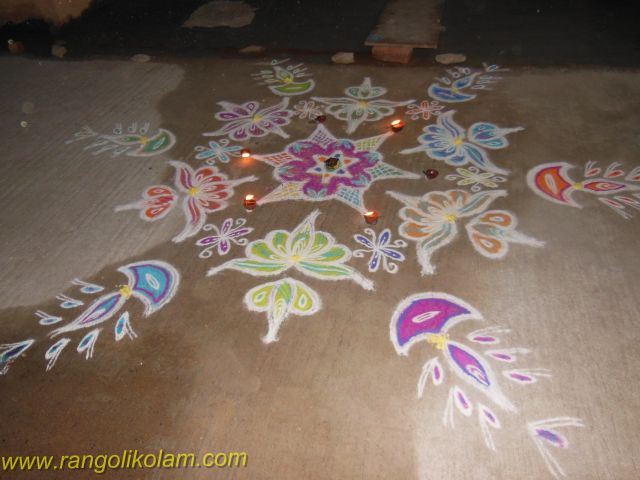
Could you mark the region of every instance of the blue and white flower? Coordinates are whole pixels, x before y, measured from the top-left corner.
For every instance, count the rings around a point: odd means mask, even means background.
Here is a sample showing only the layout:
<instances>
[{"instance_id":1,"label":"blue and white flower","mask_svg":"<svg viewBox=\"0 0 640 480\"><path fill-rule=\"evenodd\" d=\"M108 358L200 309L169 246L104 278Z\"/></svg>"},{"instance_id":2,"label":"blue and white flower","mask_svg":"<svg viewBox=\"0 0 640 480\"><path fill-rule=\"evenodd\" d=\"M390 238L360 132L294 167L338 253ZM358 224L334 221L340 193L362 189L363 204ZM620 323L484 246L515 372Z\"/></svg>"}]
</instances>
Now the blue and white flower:
<instances>
[{"instance_id":1,"label":"blue and white flower","mask_svg":"<svg viewBox=\"0 0 640 480\"><path fill-rule=\"evenodd\" d=\"M403 262L405 259L405 255L396 249L401 248L405 248L408 244L403 240L399 239L392 242L390 229L384 229L378 238L376 232L369 228L365 228L364 232L367 236L360 234L354 235L354 239L366 248L352 251L354 257L362 258L367 254L371 254L368 265L369 272L376 272L381 265L386 272L394 274L398 272L398 266L394 261Z\"/></svg>"},{"instance_id":2,"label":"blue and white flower","mask_svg":"<svg viewBox=\"0 0 640 480\"><path fill-rule=\"evenodd\" d=\"M439 116L436 124L429 125L423 129L424 133L418 137L419 146L401 151L404 155L424 151L431 159L444 161L446 164L459 167L469 164L473 165L484 171L488 171L498 174L508 174L508 170L499 167L492 163L486 149L501 149L507 147L509 143L505 136L524 129L520 127L512 128L501 128L493 124L484 122L475 123L466 131L452 119L455 111L447 111Z\"/></svg>"},{"instance_id":3,"label":"blue and white flower","mask_svg":"<svg viewBox=\"0 0 640 480\"><path fill-rule=\"evenodd\" d=\"M229 140L223 139L218 142L214 141L208 142L208 146L199 146L195 147L195 151L200 153L196 154L195 158L199 160L205 160L207 164L212 165L217 161L228 164L232 157L240 157L242 148L241 146L229 146Z\"/></svg>"}]
</instances>

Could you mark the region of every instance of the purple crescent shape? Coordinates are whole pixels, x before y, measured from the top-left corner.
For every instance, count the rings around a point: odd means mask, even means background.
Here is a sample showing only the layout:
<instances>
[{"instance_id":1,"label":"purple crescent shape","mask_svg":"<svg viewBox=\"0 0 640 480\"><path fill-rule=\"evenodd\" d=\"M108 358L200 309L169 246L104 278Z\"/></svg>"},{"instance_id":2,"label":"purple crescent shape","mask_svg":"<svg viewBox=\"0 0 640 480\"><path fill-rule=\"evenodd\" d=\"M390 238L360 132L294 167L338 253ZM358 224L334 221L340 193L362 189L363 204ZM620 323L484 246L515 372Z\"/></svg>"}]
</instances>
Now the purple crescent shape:
<instances>
[{"instance_id":1,"label":"purple crescent shape","mask_svg":"<svg viewBox=\"0 0 640 480\"><path fill-rule=\"evenodd\" d=\"M390 324L390 336L398 353L406 355L412 344L422 339L426 339L427 335L444 333L460 321L471 318L482 319L481 315L474 308L453 296L443 293L426 293L412 296L407 298L397 307Z\"/></svg>"}]
</instances>

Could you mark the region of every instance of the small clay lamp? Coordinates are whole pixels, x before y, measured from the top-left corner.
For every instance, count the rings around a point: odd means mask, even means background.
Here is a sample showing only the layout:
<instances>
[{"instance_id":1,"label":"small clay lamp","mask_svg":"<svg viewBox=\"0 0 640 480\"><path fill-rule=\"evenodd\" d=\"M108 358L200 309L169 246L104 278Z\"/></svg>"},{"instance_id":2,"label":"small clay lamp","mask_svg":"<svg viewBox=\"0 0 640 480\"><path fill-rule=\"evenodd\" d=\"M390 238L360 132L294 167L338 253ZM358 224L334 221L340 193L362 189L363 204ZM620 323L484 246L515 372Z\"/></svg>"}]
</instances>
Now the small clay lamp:
<instances>
[{"instance_id":1,"label":"small clay lamp","mask_svg":"<svg viewBox=\"0 0 640 480\"><path fill-rule=\"evenodd\" d=\"M252 211L253 210L257 207L257 203L255 195L251 194L245 196L243 203L244 208L248 211Z\"/></svg>"},{"instance_id":2,"label":"small clay lamp","mask_svg":"<svg viewBox=\"0 0 640 480\"><path fill-rule=\"evenodd\" d=\"M367 224L371 225L375 225L377 222L379 218L379 212L375 211L369 211L364 214L364 218Z\"/></svg>"},{"instance_id":3,"label":"small clay lamp","mask_svg":"<svg viewBox=\"0 0 640 480\"><path fill-rule=\"evenodd\" d=\"M427 179L431 180L436 178L439 174L438 170L434 169L426 169L428 170L424 170L423 173L426 177Z\"/></svg>"},{"instance_id":4,"label":"small clay lamp","mask_svg":"<svg viewBox=\"0 0 640 480\"><path fill-rule=\"evenodd\" d=\"M339 166L339 159L336 157L330 157L324 161L325 167L327 170L332 171L336 170Z\"/></svg>"},{"instance_id":5,"label":"small clay lamp","mask_svg":"<svg viewBox=\"0 0 640 480\"><path fill-rule=\"evenodd\" d=\"M395 133L399 132L403 129L405 125L405 121L398 119L396 119L391 122L390 126L393 132Z\"/></svg>"},{"instance_id":6,"label":"small clay lamp","mask_svg":"<svg viewBox=\"0 0 640 480\"><path fill-rule=\"evenodd\" d=\"M250 158L251 156L251 150L246 148L241 150L241 157L244 158Z\"/></svg>"},{"instance_id":7,"label":"small clay lamp","mask_svg":"<svg viewBox=\"0 0 640 480\"><path fill-rule=\"evenodd\" d=\"M10 53L17 55L21 55L25 52L25 48L23 42L10 39L7 42L7 47Z\"/></svg>"}]
</instances>

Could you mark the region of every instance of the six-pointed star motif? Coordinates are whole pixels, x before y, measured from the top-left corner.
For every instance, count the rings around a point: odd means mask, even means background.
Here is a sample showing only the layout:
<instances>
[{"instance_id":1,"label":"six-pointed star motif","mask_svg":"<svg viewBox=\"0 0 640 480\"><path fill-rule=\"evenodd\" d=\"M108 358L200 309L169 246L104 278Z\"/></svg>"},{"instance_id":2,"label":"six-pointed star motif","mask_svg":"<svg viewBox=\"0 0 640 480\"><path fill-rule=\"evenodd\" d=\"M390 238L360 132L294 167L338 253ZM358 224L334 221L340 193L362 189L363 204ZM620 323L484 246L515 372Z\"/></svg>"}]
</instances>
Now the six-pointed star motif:
<instances>
[{"instance_id":1,"label":"six-pointed star motif","mask_svg":"<svg viewBox=\"0 0 640 480\"><path fill-rule=\"evenodd\" d=\"M401 178L418 179L419 175L400 169L383 161L383 157L377 150L391 134L390 132L381 135L354 141L347 139L336 139L323 125L319 125L309 138L291 143L282 151L265 155L254 155L255 159L266 163L274 167L274 178L281 184L260 200L258 204L287 200L321 201L335 199L344 203L361 212L366 212L363 198L364 192L377 180L392 178ZM330 158L338 159L338 165L331 170L324 162Z\"/></svg>"}]
</instances>

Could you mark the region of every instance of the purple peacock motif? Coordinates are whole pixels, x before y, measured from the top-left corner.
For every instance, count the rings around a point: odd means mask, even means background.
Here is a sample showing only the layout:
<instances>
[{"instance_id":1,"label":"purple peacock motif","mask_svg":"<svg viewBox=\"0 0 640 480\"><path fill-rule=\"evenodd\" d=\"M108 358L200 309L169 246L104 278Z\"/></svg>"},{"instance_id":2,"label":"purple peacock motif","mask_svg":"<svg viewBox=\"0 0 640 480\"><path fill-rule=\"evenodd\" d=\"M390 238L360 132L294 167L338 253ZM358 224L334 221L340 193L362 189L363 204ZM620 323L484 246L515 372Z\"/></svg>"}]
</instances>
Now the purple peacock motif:
<instances>
[{"instance_id":1,"label":"purple peacock motif","mask_svg":"<svg viewBox=\"0 0 640 480\"><path fill-rule=\"evenodd\" d=\"M517 413L518 409L502 390L498 377L491 363L514 364L522 354L530 353L526 348L487 348L500 344L499 334L509 333L509 329L497 325L473 331L466 335L466 340L478 346L471 347L467 342L451 340L450 335L453 328L468 320L483 321L482 314L471 305L451 295L444 293L428 292L410 296L399 304L390 320L390 338L398 355L407 356L414 345L424 342L433 346L438 354L425 362L417 385L418 397L422 398L428 379L435 386L443 385L449 376L449 390L443 416L443 425L453 428L456 411L466 417L471 417L475 411L484 442L490 450L497 450L491 431L501 429L502 425L494 407L510 413ZM526 425L530 435L553 476L563 471L546 447L547 443L564 449L568 443L565 438L553 429L544 428L544 421ZM520 385L534 384L540 378L552 376L547 369L534 368L530 369L511 369L501 371L504 377ZM568 417L561 418L572 420L556 426L583 426L579 420Z\"/></svg>"}]
</instances>

